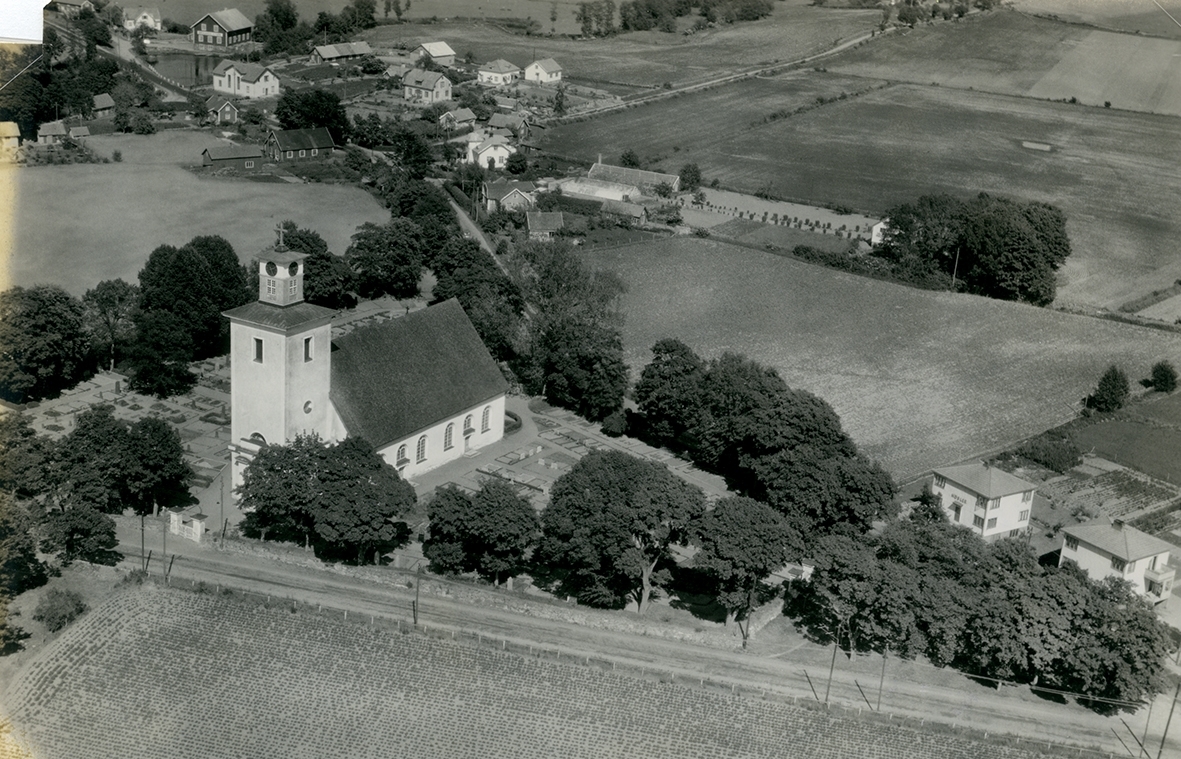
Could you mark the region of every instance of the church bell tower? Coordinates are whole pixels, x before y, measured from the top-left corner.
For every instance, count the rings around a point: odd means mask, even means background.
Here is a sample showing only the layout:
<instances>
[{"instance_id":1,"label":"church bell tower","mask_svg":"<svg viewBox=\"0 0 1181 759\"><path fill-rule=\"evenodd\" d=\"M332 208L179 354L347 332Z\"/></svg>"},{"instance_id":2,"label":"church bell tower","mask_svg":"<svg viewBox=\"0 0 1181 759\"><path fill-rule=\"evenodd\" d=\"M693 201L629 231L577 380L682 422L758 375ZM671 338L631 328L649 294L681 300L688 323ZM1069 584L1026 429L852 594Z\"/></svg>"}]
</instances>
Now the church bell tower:
<instances>
[{"instance_id":1,"label":"church bell tower","mask_svg":"<svg viewBox=\"0 0 1181 759\"><path fill-rule=\"evenodd\" d=\"M232 483L235 490L242 483L242 473L262 445L285 444L300 434L316 433L324 440L332 440L333 430L329 397L331 370L331 309L304 302L304 254L290 250L283 244L281 227L276 245L259 255L259 300L222 313L230 320L231 346L231 443Z\"/></svg>"}]
</instances>

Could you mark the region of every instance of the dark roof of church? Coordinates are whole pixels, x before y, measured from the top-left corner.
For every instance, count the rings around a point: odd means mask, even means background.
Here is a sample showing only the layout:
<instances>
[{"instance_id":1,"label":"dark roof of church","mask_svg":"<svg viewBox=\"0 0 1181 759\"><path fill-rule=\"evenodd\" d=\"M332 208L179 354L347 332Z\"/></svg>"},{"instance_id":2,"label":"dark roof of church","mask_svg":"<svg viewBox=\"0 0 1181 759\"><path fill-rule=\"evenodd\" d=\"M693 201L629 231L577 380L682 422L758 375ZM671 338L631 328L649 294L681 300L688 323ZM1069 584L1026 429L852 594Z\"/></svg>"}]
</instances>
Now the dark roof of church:
<instances>
[{"instance_id":1,"label":"dark roof of church","mask_svg":"<svg viewBox=\"0 0 1181 759\"><path fill-rule=\"evenodd\" d=\"M362 436L378 449L507 392L508 384L457 300L450 300L384 323L359 328L333 341L330 397L349 434Z\"/></svg>"},{"instance_id":2,"label":"dark roof of church","mask_svg":"<svg viewBox=\"0 0 1181 759\"><path fill-rule=\"evenodd\" d=\"M287 306L283 306L257 301L253 301L242 306L223 312L223 316L231 319L288 331L318 320L328 320L335 314L333 310L304 301Z\"/></svg>"}]
</instances>

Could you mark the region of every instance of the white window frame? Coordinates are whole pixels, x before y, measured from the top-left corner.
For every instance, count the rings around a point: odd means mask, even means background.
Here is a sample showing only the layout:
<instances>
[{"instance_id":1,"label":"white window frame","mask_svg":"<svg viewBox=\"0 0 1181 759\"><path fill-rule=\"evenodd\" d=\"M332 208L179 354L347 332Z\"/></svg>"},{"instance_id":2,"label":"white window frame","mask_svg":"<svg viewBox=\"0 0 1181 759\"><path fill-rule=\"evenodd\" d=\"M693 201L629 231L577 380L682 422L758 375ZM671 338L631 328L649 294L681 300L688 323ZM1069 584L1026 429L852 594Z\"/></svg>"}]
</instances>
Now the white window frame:
<instances>
[{"instance_id":1,"label":"white window frame","mask_svg":"<svg viewBox=\"0 0 1181 759\"><path fill-rule=\"evenodd\" d=\"M255 162L253 161L245 161L244 164L244 168L250 169L254 168Z\"/></svg>"},{"instance_id":2,"label":"white window frame","mask_svg":"<svg viewBox=\"0 0 1181 759\"><path fill-rule=\"evenodd\" d=\"M416 463L421 463L427 460L427 435L423 435L418 438L416 449Z\"/></svg>"},{"instance_id":3,"label":"white window frame","mask_svg":"<svg viewBox=\"0 0 1181 759\"><path fill-rule=\"evenodd\" d=\"M481 433L489 432L491 428L490 423L491 406L486 406L482 412Z\"/></svg>"}]
</instances>

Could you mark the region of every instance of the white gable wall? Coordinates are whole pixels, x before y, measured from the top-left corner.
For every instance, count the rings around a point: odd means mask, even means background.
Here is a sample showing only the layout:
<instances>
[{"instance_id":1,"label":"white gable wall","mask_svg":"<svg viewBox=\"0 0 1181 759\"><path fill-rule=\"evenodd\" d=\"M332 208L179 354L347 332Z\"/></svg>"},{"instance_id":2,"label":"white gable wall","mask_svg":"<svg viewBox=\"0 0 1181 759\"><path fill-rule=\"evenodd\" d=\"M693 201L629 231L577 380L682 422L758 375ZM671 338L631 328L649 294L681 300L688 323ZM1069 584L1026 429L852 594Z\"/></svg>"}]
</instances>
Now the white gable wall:
<instances>
[{"instance_id":1,"label":"white gable wall","mask_svg":"<svg viewBox=\"0 0 1181 759\"><path fill-rule=\"evenodd\" d=\"M460 458L469 451L476 450L500 441L504 436L505 394L465 410L432 426L383 447L377 451L386 461L399 470L404 479L411 479ZM420 461L417 456L418 440L426 436L426 458ZM445 445L447 425L452 425L452 444L449 449ZM404 445L407 462L399 466L398 451ZM471 417L472 434L464 435L464 421ZM488 410L488 429L484 429L482 422L485 408Z\"/></svg>"},{"instance_id":2,"label":"white gable wall","mask_svg":"<svg viewBox=\"0 0 1181 759\"><path fill-rule=\"evenodd\" d=\"M985 499L979 494L950 480L945 480L936 474L931 491L941 499L941 505L952 523L966 526L987 540L1009 537L1010 532L1015 529L1023 531L1028 529L1030 512L1032 508L1033 490L1009 495L996 499Z\"/></svg>"}]
</instances>

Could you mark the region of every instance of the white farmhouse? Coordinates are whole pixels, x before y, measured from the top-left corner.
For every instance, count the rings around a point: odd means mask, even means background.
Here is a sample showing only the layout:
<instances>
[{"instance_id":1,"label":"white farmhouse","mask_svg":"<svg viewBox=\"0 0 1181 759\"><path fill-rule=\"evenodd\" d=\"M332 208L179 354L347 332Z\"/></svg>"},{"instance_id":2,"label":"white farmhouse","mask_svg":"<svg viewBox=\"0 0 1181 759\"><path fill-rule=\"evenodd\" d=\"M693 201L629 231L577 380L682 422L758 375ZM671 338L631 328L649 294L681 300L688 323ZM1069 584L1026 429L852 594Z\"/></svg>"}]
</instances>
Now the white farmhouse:
<instances>
[{"instance_id":1,"label":"white farmhouse","mask_svg":"<svg viewBox=\"0 0 1181 759\"><path fill-rule=\"evenodd\" d=\"M253 99L277 96L281 94L279 80L270 68L247 62L224 60L213 70L213 88L215 92L231 96Z\"/></svg>"},{"instance_id":2,"label":"white farmhouse","mask_svg":"<svg viewBox=\"0 0 1181 759\"><path fill-rule=\"evenodd\" d=\"M993 540L1021 535L1029 529L1029 522L1036 486L1000 469L981 462L935 469L933 473L932 492L940 498L941 504L952 523L967 526L986 540Z\"/></svg>"},{"instance_id":3,"label":"white farmhouse","mask_svg":"<svg viewBox=\"0 0 1181 759\"><path fill-rule=\"evenodd\" d=\"M1134 591L1155 605L1165 602L1171 595L1175 571L1167 565L1172 545L1126 524L1122 520L1101 518L1095 521L1064 528L1059 565L1071 562L1083 569L1093 580L1116 577L1130 582Z\"/></svg>"},{"instance_id":4,"label":"white farmhouse","mask_svg":"<svg viewBox=\"0 0 1181 759\"><path fill-rule=\"evenodd\" d=\"M526 67L524 77L526 81L544 84L556 84L560 83L562 76L562 68L553 58L548 58L532 62Z\"/></svg>"},{"instance_id":5,"label":"white farmhouse","mask_svg":"<svg viewBox=\"0 0 1181 759\"><path fill-rule=\"evenodd\" d=\"M454 65L456 55L454 51L446 42L438 41L434 42L421 43L412 53L416 60L424 56L439 66L450 67Z\"/></svg>"},{"instance_id":6,"label":"white farmhouse","mask_svg":"<svg viewBox=\"0 0 1181 759\"><path fill-rule=\"evenodd\" d=\"M504 432L506 381L456 299L391 320L360 328L333 339L330 324L335 311L303 301L304 255L288 250L281 243L259 257L259 300L225 312L231 332L231 429L232 485L239 487L245 468L264 444L285 444L301 434L315 433L328 442L361 436L407 479L500 440Z\"/></svg>"},{"instance_id":7,"label":"white farmhouse","mask_svg":"<svg viewBox=\"0 0 1181 759\"><path fill-rule=\"evenodd\" d=\"M477 73L477 80L480 85L492 87L507 86L520 78L521 68L504 59L498 59L479 66Z\"/></svg>"},{"instance_id":8,"label":"white farmhouse","mask_svg":"<svg viewBox=\"0 0 1181 759\"><path fill-rule=\"evenodd\" d=\"M162 30L162 19L159 9L155 7L136 7L134 8L124 8L122 12L122 24L125 30L134 31L142 25L158 32Z\"/></svg>"}]
</instances>

